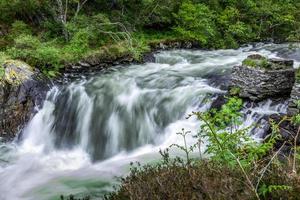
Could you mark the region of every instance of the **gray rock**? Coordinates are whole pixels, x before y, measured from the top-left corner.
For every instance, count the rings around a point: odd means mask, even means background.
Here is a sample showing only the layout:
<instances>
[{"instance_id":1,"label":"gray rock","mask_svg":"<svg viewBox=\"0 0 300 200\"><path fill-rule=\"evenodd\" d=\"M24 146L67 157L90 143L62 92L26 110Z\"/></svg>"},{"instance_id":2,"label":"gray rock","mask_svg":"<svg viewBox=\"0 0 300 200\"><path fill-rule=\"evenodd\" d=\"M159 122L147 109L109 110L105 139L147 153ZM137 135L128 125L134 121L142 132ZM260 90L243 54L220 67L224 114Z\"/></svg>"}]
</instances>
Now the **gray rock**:
<instances>
[{"instance_id":1,"label":"gray rock","mask_svg":"<svg viewBox=\"0 0 300 200\"><path fill-rule=\"evenodd\" d=\"M290 98L287 112L289 116L292 116L300 113L300 108L298 104L297 106L297 102L300 101L300 84L298 83L296 83L293 88L291 93L291 97Z\"/></svg>"},{"instance_id":2,"label":"gray rock","mask_svg":"<svg viewBox=\"0 0 300 200\"><path fill-rule=\"evenodd\" d=\"M292 89L295 82L295 69L293 69L293 61L278 60L272 59L267 62L273 66L268 69L264 69L260 67L254 67L242 65L243 66L235 66L232 71L231 83L231 87L236 87L240 88L239 97L249 99L253 101L259 101L267 98L278 97L288 97L290 94ZM280 66L279 70L276 66ZM248 59L252 59L250 56ZM276 70L273 68L277 68Z\"/></svg>"},{"instance_id":3,"label":"gray rock","mask_svg":"<svg viewBox=\"0 0 300 200\"><path fill-rule=\"evenodd\" d=\"M47 78L42 75L39 71L35 70L25 63L20 61L13 60L9 60L2 65L4 72L0 78L0 137L1 137L7 140L14 138L22 129L25 125L30 119L36 105L41 105L44 99L49 88L48 89L47 82L48 84Z\"/></svg>"}]
</instances>

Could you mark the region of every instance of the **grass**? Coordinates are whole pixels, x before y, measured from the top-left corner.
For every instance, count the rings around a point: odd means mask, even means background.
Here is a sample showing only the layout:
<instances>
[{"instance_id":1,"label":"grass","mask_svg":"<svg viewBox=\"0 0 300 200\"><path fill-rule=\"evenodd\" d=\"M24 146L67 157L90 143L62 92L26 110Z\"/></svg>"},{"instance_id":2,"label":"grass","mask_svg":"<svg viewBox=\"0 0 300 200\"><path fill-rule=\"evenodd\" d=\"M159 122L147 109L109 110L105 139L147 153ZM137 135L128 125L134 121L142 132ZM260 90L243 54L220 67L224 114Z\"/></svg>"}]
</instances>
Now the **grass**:
<instances>
[{"instance_id":1,"label":"grass","mask_svg":"<svg viewBox=\"0 0 300 200\"><path fill-rule=\"evenodd\" d=\"M243 65L248 66L254 68L269 69L273 68L272 67L272 64L269 62L268 62L267 58L258 59L254 59L248 58L243 61Z\"/></svg>"},{"instance_id":2,"label":"grass","mask_svg":"<svg viewBox=\"0 0 300 200\"><path fill-rule=\"evenodd\" d=\"M57 39L45 41L36 36L25 34L20 34L13 40L11 45L6 48L5 52L1 52L0 59L4 61L8 56L13 59L17 59L25 61L30 65L41 70L45 74L51 77L54 77L59 74L61 68L73 63L90 60L90 62L97 64L104 62L113 62L119 59L126 58L130 60L135 60L140 61L143 54L150 51L152 46L157 43L176 40L176 35L172 32L164 32L160 33L148 32L135 32L130 39L117 41L107 40L102 44L93 43L93 45L89 44L91 39L88 32L84 31L80 31L67 43Z\"/></svg>"}]
</instances>

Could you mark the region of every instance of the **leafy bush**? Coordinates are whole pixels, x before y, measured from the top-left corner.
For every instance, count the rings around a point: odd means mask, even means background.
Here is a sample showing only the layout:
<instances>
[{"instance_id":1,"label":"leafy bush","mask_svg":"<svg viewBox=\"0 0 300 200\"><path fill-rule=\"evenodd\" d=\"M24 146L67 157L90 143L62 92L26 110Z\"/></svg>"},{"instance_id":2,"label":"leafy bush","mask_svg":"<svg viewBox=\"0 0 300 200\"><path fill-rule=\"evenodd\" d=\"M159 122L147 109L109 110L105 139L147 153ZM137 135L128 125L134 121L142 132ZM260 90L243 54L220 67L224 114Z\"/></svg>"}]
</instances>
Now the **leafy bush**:
<instances>
[{"instance_id":1,"label":"leafy bush","mask_svg":"<svg viewBox=\"0 0 300 200\"><path fill-rule=\"evenodd\" d=\"M243 43L247 41L252 40L254 39L254 35L252 32L251 26L250 26L244 22L241 21L241 14L238 8L230 6L224 9L216 19L218 26L219 29L222 35L218 36L222 38L224 35L224 41L226 45L226 47L230 47L237 48L239 43Z\"/></svg>"},{"instance_id":2,"label":"leafy bush","mask_svg":"<svg viewBox=\"0 0 300 200\"><path fill-rule=\"evenodd\" d=\"M176 40L198 42L203 48L236 48L241 44L256 41L262 41L272 38L278 41L298 41L300 28L299 13L300 4L295 1L268 0L226 1L217 0L211 1L197 0L181 0L177 1L171 0L146 0L106 1L102 0L88 1L80 7L80 12L77 12L78 4L84 1L63 1L63 11L59 11L57 3L47 0L16 0L12 1L2 0L0 4L0 25L1 29L0 48L7 51L13 57L23 59L32 65L47 69L70 62L75 62L94 52L99 52L101 48L113 45L126 46L128 52L134 55L136 59L140 58L142 53L149 51L149 45ZM61 19L61 13L67 11ZM50 60L52 52L54 61ZM51 49L46 50L47 46Z\"/></svg>"},{"instance_id":3,"label":"leafy bush","mask_svg":"<svg viewBox=\"0 0 300 200\"><path fill-rule=\"evenodd\" d=\"M89 47L89 38L90 36L88 31L84 29L82 29L75 33L75 34L69 43L64 49L69 55L71 57L67 60L75 60L75 61L81 58L87 51Z\"/></svg>"},{"instance_id":4,"label":"leafy bush","mask_svg":"<svg viewBox=\"0 0 300 200\"><path fill-rule=\"evenodd\" d=\"M42 70L46 75L48 72L53 75L58 72L58 69L62 63L63 54L61 50L52 43L42 43L37 37L30 35L20 35L19 37L15 38L14 42L14 46L10 48L5 51L14 59L19 59L24 61L31 65L36 67Z\"/></svg>"},{"instance_id":5,"label":"leafy bush","mask_svg":"<svg viewBox=\"0 0 300 200\"><path fill-rule=\"evenodd\" d=\"M208 7L204 4L194 4L190 2L186 2L181 5L178 14L174 14L177 20L177 25L174 29L185 38L189 40L196 41L200 42L203 45L207 44L210 39L213 39L214 36L216 31L214 21L213 14Z\"/></svg>"},{"instance_id":6,"label":"leafy bush","mask_svg":"<svg viewBox=\"0 0 300 200\"><path fill-rule=\"evenodd\" d=\"M18 20L14 22L11 26L10 34L9 35L10 39L13 39L21 35L31 35L32 33L31 28L26 24L22 21L18 21Z\"/></svg>"},{"instance_id":7,"label":"leafy bush","mask_svg":"<svg viewBox=\"0 0 300 200\"><path fill-rule=\"evenodd\" d=\"M278 156L282 147L277 151L273 151L273 147L277 138L276 133L276 124L273 124L273 133L264 143L260 144L253 141L245 132L246 129L242 130L237 128L241 116L238 112L242 104L241 100L234 98L230 98L226 104L218 111L214 110L203 113L195 113L191 116L196 116L203 122L197 135L198 143L204 140L208 139L207 152L211 155L209 160L200 160L190 157L190 154L197 145L193 145L190 147L186 146L185 138L190 132L184 130L179 134L183 136L184 146L172 145L184 151L186 155L186 161L179 157L171 158L169 153L169 149L160 152L163 158L161 162L155 165L135 166L131 168L130 175L122 179L121 187L117 191L106 196L106 199L116 200L135 199L248 199L297 199L300 192L298 170L292 172L295 167L300 164L299 159L295 159L294 165L291 158L286 158L286 162L281 162Z\"/></svg>"}]
</instances>

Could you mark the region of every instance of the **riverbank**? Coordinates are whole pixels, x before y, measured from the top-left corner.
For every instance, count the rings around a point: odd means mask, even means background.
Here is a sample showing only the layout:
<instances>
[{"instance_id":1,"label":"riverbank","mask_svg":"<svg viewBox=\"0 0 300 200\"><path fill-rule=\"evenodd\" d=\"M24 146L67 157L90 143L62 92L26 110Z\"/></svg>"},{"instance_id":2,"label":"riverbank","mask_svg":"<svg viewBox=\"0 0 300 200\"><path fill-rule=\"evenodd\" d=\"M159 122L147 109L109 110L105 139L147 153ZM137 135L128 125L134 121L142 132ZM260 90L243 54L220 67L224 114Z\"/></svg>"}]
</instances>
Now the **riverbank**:
<instances>
[{"instance_id":1,"label":"riverbank","mask_svg":"<svg viewBox=\"0 0 300 200\"><path fill-rule=\"evenodd\" d=\"M7 14L1 16L0 31L0 67L2 58L19 59L38 69L50 77L58 76L65 67L71 65L87 67L86 63L81 61L87 60L93 65L115 62L140 61L145 53L149 52L156 44L165 44L169 41L178 47L190 47L194 42L182 46L174 43L178 41L195 41L197 47L208 49L217 49L236 48L245 43L271 40L281 42L292 42L299 41L299 4L292 2L284 4L280 1L276 1L271 4L267 1L231 2L211 2L175 1L163 1L155 0L144 2L122 2L116 1L103 3L91 1L65 2L59 1L52 3L33 0L30 4L20 1L12 3L5 0L0 6L0 11ZM259 20L261 25L256 25Z\"/></svg>"}]
</instances>

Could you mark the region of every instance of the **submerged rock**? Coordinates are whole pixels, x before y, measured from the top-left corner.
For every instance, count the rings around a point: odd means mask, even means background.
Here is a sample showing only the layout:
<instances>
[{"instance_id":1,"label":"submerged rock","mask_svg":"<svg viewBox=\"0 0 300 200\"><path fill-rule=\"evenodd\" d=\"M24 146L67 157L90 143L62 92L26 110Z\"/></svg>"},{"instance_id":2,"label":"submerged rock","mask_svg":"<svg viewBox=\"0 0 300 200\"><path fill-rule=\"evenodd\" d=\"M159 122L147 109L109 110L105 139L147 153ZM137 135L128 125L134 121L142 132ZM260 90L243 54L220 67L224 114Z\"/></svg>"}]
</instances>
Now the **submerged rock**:
<instances>
[{"instance_id":1,"label":"submerged rock","mask_svg":"<svg viewBox=\"0 0 300 200\"><path fill-rule=\"evenodd\" d=\"M245 60L241 66L235 66L232 71L231 87L235 88L239 88L239 97L249 99L253 101L260 101L264 99L276 97L288 97L291 93L291 91L295 82L295 70L293 67L293 60L267 59L259 55L251 55Z\"/></svg>"},{"instance_id":2,"label":"submerged rock","mask_svg":"<svg viewBox=\"0 0 300 200\"><path fill-rule=\"evenodd\" d=\"M29 120L33 112L36 105L40 105L44 99L45 96L48 89L47 83L47 79L37 70L33 68L27 64L21 61L13 60L8 60L1 66L0 79L0 137L3 137L5 139L10 139L16 136L16 135L24 126Z\"/></svg>"}]
</instances>

